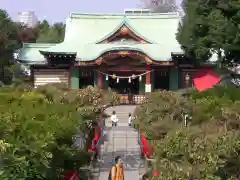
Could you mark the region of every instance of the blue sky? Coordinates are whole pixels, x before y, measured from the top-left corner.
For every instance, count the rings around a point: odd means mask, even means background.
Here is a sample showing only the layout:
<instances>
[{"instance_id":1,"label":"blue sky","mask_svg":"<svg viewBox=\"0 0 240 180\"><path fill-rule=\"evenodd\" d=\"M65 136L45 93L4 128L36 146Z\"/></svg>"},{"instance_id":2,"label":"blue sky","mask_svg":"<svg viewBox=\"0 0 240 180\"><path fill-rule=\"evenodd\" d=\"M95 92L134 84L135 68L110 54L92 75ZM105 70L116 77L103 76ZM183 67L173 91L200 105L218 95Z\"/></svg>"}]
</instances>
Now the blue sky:
<instances>
[{"instance_id":1,"label":"blue sky","mask_svg":"<svg viewBox=\"0 0 240 180\"><path fill-rule=\"evenodd\" d=\"M18 12L29 11L35 11L37 16L38 16L39 20L46 19L51 22L55 22L64 21L69 16L70 12L96 13L121 13L124 9L129 8L136 8L141 7L141 0L94 0L90 1L90 0L85 1L81 0L20 0L0 0L0 9L4 9L7 10L11 17L16 21ZM178 2L181 0L177 0Z\"/></svg>"},{"instance_id":2,"label":"blue sky","mask_svg":"<svg viewBox=\"0 0 240 180\"><path fill-rule=\"evenodd\" d=\"M121 13L126 8L135 8L140 7L140 0L94 0L92 1L88 0L86 1L80 0L27 0L0 0L0 8L7 10L10 15L13 19L16 19L18 12L27 11L35 11L39 19L47 19L53 22L64 21L69 16L70 12L96 13Z\"/></svg>"}]
</instances>

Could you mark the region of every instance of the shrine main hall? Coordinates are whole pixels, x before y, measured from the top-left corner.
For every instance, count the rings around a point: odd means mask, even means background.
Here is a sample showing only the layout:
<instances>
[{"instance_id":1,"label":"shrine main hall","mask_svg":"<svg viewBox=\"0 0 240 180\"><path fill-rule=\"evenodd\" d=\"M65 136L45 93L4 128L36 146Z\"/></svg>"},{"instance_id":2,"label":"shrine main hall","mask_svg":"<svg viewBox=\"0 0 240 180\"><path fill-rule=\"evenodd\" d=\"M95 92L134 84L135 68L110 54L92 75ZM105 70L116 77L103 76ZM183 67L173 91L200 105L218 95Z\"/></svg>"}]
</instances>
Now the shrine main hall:
<instances>
[{"instance_id":1,"label":"shrine main hall","mask_svg":"<svg viewBox=\"0 0 240 180\"><path fill-rule=\"evenodd\" d=\"M69 19L67 17L64 41L58 44L36 43L23 44L23 46L20 50L17 59L20 62L31 66L31 74L33 81L35 87L51 83L65 83L71 88L83 88L89 85L97 86L98 88L107 89L111 88L121 94L125 94L130 92L136 94L143 94L158 89L174 90L186 87L186 75L191 78L191 73L197 69L184 58L184 54L179 44L176 39L176 34L181 17L179 12L159 14L146 11L141 11L141 13L134 13L128 12L121 14L93 14L71 13Z\"/></svg>"}]
</instances>

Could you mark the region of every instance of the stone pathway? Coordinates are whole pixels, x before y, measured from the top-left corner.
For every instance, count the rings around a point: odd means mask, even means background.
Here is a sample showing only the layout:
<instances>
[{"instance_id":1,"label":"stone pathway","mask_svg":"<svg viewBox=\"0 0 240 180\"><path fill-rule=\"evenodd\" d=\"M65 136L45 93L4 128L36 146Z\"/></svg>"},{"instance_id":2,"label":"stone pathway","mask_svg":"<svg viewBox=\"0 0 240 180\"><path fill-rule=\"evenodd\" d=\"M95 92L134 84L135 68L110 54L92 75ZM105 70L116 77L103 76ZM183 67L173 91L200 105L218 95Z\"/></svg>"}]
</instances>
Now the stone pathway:
<instances>
[{"instance_id":1,"label":"stone pathway","mask_svg":"<svg viewBox=\"0 0 240 180\"><path fill-rule=\"evenodd\" d=\"M118 126L111 128L111 120L109 119L106 120L106 128L104 133L105 135L104 143L101 146L100 157L101 163L102 161L101 167L101 171L100 175L99 180L108 180L109 171L114 162L114 158L117 156L121 156L124 162L125 170L125 180L139 180L139 172L138 170L141 163L140 158L140 147L139 143L138 132L134 129L128 126L128 114L134 112L136 106L130 105L123 106L117 106L111 107L105 110L107 114L111 115L113 110L115 110L117 115L119 119Z\"/></svg>"}]
</instances>

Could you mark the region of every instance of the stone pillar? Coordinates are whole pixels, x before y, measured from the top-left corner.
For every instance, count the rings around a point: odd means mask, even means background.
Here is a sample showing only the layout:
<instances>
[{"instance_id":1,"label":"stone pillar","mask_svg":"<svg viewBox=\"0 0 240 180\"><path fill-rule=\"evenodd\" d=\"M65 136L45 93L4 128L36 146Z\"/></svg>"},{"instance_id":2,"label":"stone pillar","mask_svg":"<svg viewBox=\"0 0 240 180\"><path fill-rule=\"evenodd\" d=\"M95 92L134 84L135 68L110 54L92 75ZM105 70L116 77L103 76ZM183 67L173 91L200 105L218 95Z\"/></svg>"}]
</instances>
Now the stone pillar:
<instances>
[{"instance_id":1,"label":"stone pillar","mask_svg":"<svg viewBox=\"0 0 240 180\"><path fill-rule=\"evenodd\" d=\"M151 67L150 64L147 64L146 67L146 72L148 72L146 75L145 91L145 93L151 92L151 73L148 71L151 71Z\"/></svg>"},{"instance_id":2,"label":"stone pillar","mask_svg":"<svg viewBox=\"0 0 240 180\"><path fill-rule=\"evenodd\" d=\"M80 79L79 68L77 67L75 67L71 69L71 88L74 89L78 89L80 86Z\"/></svg>"},{"instance_id":3,"label":"stone pillar","mask_svg":"<svg viewBox=\"0 0 240 180\"><path fill-rule=\"evenodd\" d=\"M97 73L97 87L100 89L104 88L103 87L103 78L102 73L98 72Z\"/></svg>"}]
</instances>

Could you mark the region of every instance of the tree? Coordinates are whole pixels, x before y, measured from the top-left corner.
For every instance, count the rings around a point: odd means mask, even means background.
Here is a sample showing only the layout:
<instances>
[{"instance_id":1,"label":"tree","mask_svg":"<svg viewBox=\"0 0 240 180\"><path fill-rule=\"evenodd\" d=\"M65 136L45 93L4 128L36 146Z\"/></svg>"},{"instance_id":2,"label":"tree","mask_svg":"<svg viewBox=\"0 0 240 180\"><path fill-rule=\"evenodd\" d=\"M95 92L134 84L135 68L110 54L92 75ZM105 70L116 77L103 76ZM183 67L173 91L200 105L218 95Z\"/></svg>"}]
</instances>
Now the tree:
<instances>
[{"instance_id":1,"label":"tree","mask_svg":"<svg viewBox=\"0 0 240 180\"><path fill-rule=\"evenodd\" d=\"M18 24L17 27L17 29L18 35L21 41L25 43L35 43L38 37L38 32L36 28L32 28Z\"/></svg>"},{"instance_id":2,"label":"tree","mask_svg":"<svg viewBox=\"0 0 240 180\"><path fill-rule=\"evenodd\" d=\"M16 25L10 18L6 11L0 9L0 55L1 53L0 60L0 81L2 81L5 83L9 82L10 78L10 74L8 72L8 68L10 65L13 58L13 51L21 46L21 42L18 36Z\"/></svg>"},{"instance_id":3,"label":"tree","mask_svg":"<svg viewBox=\"0 0 240 180\"><path fill-rule=\"evenodd\" d=\"M187 56L195 60L195 58L198 62L202 62L209 58L210 54L209 53L209 48L205 48L208 46L208 41L205 37L205 36L207 32L207 28L203 21L202 13L200 7L200 1L190 0L185 0L184 3L184 8L185 14L182 20L179 24L178 32L176 36L176 37L178 41L182 46Z\"/></svg>"},{"instance_id":4,"label":"tree","mask_svg":"<svg viewBox=\"0 0 240 180\"><path fill-rule=\"evenodd\" d=\"M65 24L61 23L56 23L51 26L46 20L44 20L38 24L36 28L37 28L39 35L37 42L44 43L59 43L63 41L65 33Z\"/></svg>"},{"instance_id":5,"label":"tree","mask_svg":"<svg viewBox=\"0 0 240 180\"><path fill-rule=\"evenodd\" d=\"M207 0L209 1L201 0L184 0L184 6L185 14L182 21L179 26L179 29L177 35L177 39L184 49L188 55L195 57L200 62L208 60L213 54L217 54L219 63L224 63L228 64L232 61L237 61L240 56L239 49L240 51L239 30L238 24L240 16L239 17L240 10L239 1L231 0L226 2L224 1Z\"/></svg>"}]
</instances>

